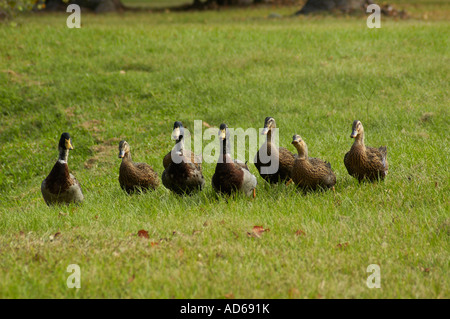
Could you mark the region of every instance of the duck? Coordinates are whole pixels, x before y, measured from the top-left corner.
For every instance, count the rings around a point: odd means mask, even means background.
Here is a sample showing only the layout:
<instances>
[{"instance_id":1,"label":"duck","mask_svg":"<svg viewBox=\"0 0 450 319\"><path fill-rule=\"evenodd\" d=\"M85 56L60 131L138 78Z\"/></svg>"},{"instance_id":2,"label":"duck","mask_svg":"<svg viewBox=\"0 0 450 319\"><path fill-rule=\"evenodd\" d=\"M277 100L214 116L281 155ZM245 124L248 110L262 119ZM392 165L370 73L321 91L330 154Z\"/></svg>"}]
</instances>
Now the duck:
<instances>
[{"instance_id":1,"label":"duck","mask_svg":"<svg viewBox=\"0 0 450 319\"><path fill-rule=\"evenodd\" d=\"M68 163L68 159L69 151L74 149L71 138L69 133L63 132L58 143L59 156L51 171L41 184L41 190L45 203L49 206L57 204L68 204L72 203L79 204L84 201L84 197L79 181L69 172Z\"/></svg>"},{"instance_id":2,"label":"duck","mask_svg":"<svg viewBox=\"0 0 450 319\"><path fill-rule=\"evenodd\" d=\"M301 137L302 136L295 134L292 143L297 150L298 154L297 154L292 172L292 179L296 186L304 190L312 190L333 188L336 183L336 177L331 167L331 164L320 159L316 158L310 158L308 155L308 148L305 142Z\"/></svg>"},{"instance_id":3,"label":"duck","mask_svg":"<svg viewBox=\"0 0 450 319\"><path fill-rule=\"evenodd\" d=\"M266 142L261 147L255 156L254 164L263 179L272 184L280 182L291 183L291 174L295 159L294 154L287 149L283 147L278 148L274 142L274 134L276 126L276 120L272 117L266 117L264 123L264 128L261 134L267 136ZM273 163L279 162L275 168L272 168L277 170L273 172L269 172Z\"/></svg>"},{"instance_id":4,"label":"duck","mask_svg":"<svg viewBox=\"0 0 450 319\"><path fill-rule=\"evenodd\" d=\"M241 192L248 196L256 197L256 192L257 178L250 172L246 163L232 159L229 153L229 145L227 142L230 136L228 128L226 124L222 123L219 129L220 153L219 157L212 180L213 189L218 193L230 195L235 192Z\"/></svg>"},{"instance_id":5,"label":"duck","mask_svg":"<svg viewBox=\"0 0 450 319\"><path fill-rule=\"evenodd\" d=\"M184 194L189 195L204 188L205 184L205 180L202 173L201 156L193 154L194 153L184 149L184 137L185 133L183 125L181 121L175 121L172 133L172 137L176 142L174 148L164 157L163 162L164 170L162 176L162 181L164 186L171 191L182 196Z\"/></svg>"},{"instance_id":6,"label":"duck","mask_svg":"<svg viewBox=\"0 0 450 319\"><path fill-rule=\"evenodd\" d=\"M119 181L121 188L129 194L135 193L140 190L144 192L148 190L155 190L159 185L158 175L151 166L145 163L139 163L133 162L131 155L130 146L128 142L124 140L119 142L119 153L118 157L122 159L119 171Z\"/></svg>"},{"instance_id":7,"label":"duck","mask_svg":"<svg viewBox=\"0 0 450 319\"><path fill-rule=\"evenodd\" d=\"M366 147L364 143L364 129L362 124L359 120L355 120L352 125L352 132L350 137L355 139L350 151L345 154L344 159L344 163L349 175L358 179L359 182L366 180L370 181L383 180L388 173L387 148L385 145L378 148Z\"/></svg>"}]
</instances>

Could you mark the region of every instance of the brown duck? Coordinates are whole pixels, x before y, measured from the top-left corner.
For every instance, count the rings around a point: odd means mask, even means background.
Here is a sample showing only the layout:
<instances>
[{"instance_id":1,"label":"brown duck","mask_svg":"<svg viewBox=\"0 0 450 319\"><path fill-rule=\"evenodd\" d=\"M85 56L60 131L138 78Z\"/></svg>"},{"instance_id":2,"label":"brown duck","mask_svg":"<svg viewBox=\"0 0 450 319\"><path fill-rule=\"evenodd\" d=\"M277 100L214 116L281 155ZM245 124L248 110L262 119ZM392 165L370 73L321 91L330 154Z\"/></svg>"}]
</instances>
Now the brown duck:
<instances>
[{"instance_id":1,"label":"brown duck","mask_svg":"<svg viewBox=\"0 0 450 319\"><path fill-rule=\"evenodd\" d=\"M61 204L78 203L82 202L84 198L79 182L69 171L67 162L68 160L69 150L73 150L72 141L69 133L62 133L58 146L59 152L59 156L58 160L54 165L50 173L42 183L41 186L41 191L44 199L47 205Z\"/></svg>"},{"instance_id":2,"label":"brown duck","mask_svg":"<svg viewBox=\"0 0 450 319\"><path fill-rule=\"evenodd\" d=\"M294 154L287 149L282 147L279 148L275 145L273 133L276 127L275 119L271 117L266 117L262 134L267 136L267 140L261 147L255 157L255 166L263 179L270 183L287 182L291 180L291 174L295 159ZM274 160L278 162L278 169L274 172L265 172L273 166Z\"/></svg>"},{"instance_id":3,"label":"brown duck","mask_svg":"<svg viewBox=\"0 0 450 319\"><path fill-rule=\"evenodd\" d=\"M255 176L251 174L247 165L241 161L232 159L229 153L229 144L226 143L230 135L226 124L220 124L219 139L221 141L219 158L216 167L215 172L212 178L212 186L216 192L229 195L237 191L243 193L248 196L253 196L255 199L257 181Z\"/></svg>"},{"instance_id":4,"label":"brown duck","mask_svg":"<svg viewBox=\"0 0 450 319\"><path fill-rule=\"evenodd\" d=\"M176 142L175 147L163 158L163 165L165 169L162 175L162 181L164 186L170 190L180 195L186 194L188 195L198 190L202 190L205 184L205 180L202 174L201 156L196 156L194 153L184 149L184 128L181 122L176 121L173 128L172 137Z\"/></svg>"},{"instance_id":5,"label":"brown duck","mask_svg":"<svg viewBox=\"0 0 450 319\"><path fill-rule=\"evenodd\" d=\"M119 142L119 158L122 158L122 162L119 171L119 181L121 188L130 194L140 190L144 192L150 189L153 190L159 186L159 182L158 175L151 166L145 163L136 163L132 161L129 144L123 140Z\"/></svg>"},{"instance_id":6,"label":"brown duck","mask_svg":"<svg viewBox=\"0 0 450 319\"><path fill-rule=\"evenodd\" d=\"M306 144L302 138L298 135L294 135L292 143L298 151L292 172L292 178L294 183L300 188L307 190L313 190L330 188L334 188L336 181L336 177L329 163L317 158L312 158L308 157L308 149Z\"/></svg>"},{"instance_id":7,"label":"brown duck","mask_svg":"<svg viewBox=\"0 0 450 319\"><path fill-rule=\"evenodd\" d=\"M353 121L352 132L350 138L356 138L349 152L347 152L344 158L344 163L349 174L359 180L360 182L365 179L370 181L374 181L379 179L383 180L388 172L387 151L387 147L383 146L378 148L366 147L364 143L364 129L361 122L357 120Z\"/></svg>"}]
</instances>

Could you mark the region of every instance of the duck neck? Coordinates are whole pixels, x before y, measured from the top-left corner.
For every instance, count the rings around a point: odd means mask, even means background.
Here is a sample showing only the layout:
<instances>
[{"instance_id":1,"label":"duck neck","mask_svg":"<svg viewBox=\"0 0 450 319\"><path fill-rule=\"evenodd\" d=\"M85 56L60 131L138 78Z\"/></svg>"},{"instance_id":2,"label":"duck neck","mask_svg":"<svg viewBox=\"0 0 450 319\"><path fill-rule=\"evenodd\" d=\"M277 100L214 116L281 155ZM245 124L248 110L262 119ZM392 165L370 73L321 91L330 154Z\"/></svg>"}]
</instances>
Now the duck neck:
<instances>
[{"instance_id":1,"label":"duck neck","mask_svg":"<svg viewBox=\"0 0 450 319\"><path fill-rule=\"evenodd\" d=\"M127 151L127 153L126 151L122 160L123 161L132 161L132 159L130 151Z\"/></svg>"},{"instance_id":2,"label":"duck neck","mask_svg":"<svg viewBox=\"0 0 450 319\"><path fill-rule=\"evenodd\" d=\"M220 158L221 156L224 160L224 164L225 163L225 159L228 152L227 145L228 147L227 143L227 139L225 139L227 138L223 139L221 144L220 151Z\"/></svg>"},{"instance_id":3,"label":"duck neck","mask_svg":"<svg viewBox=\"0 0 450 319\"><path fill-rule=\"evenodd\" d=\"M364 131L363 131L355 137L354 145L356 146L360 146L365 147L364 140Z\"/></svg>"},{"instance_id":4,"label":"duck neck","mask_svg":"<svg viewBox=\"0 0 450 319\"><path fill-rule=\"evenodd\" d=\"M272 136L273 138L272 131L276 128L270 128L267 133L267 137L266 141L267 143L271 143L272 141Z\"/></svg>"},{"instance_id":5,"label":"duck neck","mask_svg":"<svg viewBox=\"0 0 450 319\"><path fill-rule=\"evenodd\" d=\"M298 158L301 159L308 159L308 150L306 145L303 146L299 144L296 144L295 146L298 152Z\"/></svg>"},{"instance_id":6,"label":"duck neck","mask_svg":"<svg viewBox=\"0 0 450 319\"><path fill-rule=\"evenodd\" d=\"M181 137L177 140L176 144L175 148L176 146L176 151L178 151L182 153L184 149L184 141L183 136L179 136Z\"/></svg>"},{"instance_id":7,"label":"duck neck","mask_svg":"<svg viewBox=\"0 0 450 319\"><path fill-rule=\"evenodd\" d=\"M66 163L67 164L68 159L69 151L70 150L66 149L60 147L59 149L59 153L58 162L62 163Z\"/></svg>"}]
</instances>

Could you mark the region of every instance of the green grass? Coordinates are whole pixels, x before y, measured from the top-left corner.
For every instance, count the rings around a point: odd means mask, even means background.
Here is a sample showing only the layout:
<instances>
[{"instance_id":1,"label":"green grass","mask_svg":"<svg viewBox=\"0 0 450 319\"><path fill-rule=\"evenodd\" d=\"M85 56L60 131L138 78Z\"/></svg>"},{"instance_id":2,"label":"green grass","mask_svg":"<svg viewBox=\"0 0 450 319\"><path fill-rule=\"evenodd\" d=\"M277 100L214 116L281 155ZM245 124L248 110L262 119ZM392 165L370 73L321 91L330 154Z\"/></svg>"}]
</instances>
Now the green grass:
<instances>
[{"instance_id":1,"label":"green grass","mask_svg":"<svg viewBox=\"0 0 450 319\"><path fill-rule=\"evenodd\" d=\"M126 1L122 1L125 5L131 7L152 8L172 7L191 3L194 1L186 0L124 0Z\"/></svg>"},{"instance_id":2,"label":"green grass","mask_svg":"<svg viewBox=\"0 0 450 319\"><path fill-rule=\"evenodd\" d=\"M82 29L68 29L65 25L66 15L39 15L20 18L17 26L0 25L0 297L5 298L105 298L224 298L232 293L236 298L442 298L450 297L449 133L449 22L438 19L382 20L382 29L367 29L364 18L320 16L298 18L266 19L272 8L252 10L230 10L225 12L104 15L82 15ZM280 144L294 151L290 143L293 133L301 134L309 146L310 155L330 161L337 176L336 192L303 195L292 186L268 186L259 176L256 200L238 196L227 201L215 195L210 184L215 164L204 163L204 174L208 182L204 192L185 198L171 194L162 186L155 192L129 197L119 188L117 146L119 139L128 139L135 160L148 162L162 175L162 159L172 146L170 135L174 120L181 120L190 129L197 118L217 127L223 120L231 127L261 127L266 116L274 116L280 129ZM86 200L81 207L46 207L39 187L57 159L57 142L63 130L71 133L75 148L69 155L69 168L82 184ZM350 131L354 118L363 121L368 146L387 145L390 171L385 182L361 185L347 174L342 159L351 146ZM381 266L381 289L366 288L367 266L374 263ZM67 289L67 265L78 264L81 268L81 289ZM271 229L258 239L246 235L257 224ZM140 228L149 231L149 239L137 237ZM282 8L276 12L292 13L292 8ZM306 236L294 235L299 228Z\"/></svg>"}]
</instances>

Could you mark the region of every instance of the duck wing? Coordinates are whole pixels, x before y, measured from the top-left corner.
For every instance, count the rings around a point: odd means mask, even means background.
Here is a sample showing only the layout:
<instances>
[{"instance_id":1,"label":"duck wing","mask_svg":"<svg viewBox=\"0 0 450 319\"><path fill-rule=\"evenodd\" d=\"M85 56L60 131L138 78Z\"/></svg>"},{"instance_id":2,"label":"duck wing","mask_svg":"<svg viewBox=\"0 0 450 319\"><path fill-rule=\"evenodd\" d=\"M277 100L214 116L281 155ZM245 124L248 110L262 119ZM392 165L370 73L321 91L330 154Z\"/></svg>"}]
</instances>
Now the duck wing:
<instances>
[{"instance_id":1,"label":"duck wing","mask_svg":"<svg viewBox=\"0 0 450 319\"><path fill-rule=\"evenodd\" d=\"M368 166L375 170L382 171L384 171L388 169L387 156L387 148L385 147L375 148L371 147L367 147L366 149L367 161Z\"/></svg>"},{"instance_id":2,"label":"duck wing","mask_svg":"<svg viewBox=\"0 0 450 319\"><path fill-rule=\"evenodd\" d=\"M350 156L350 151L346 153L344 157L344 164L349 174L352 175L353 171L351 167Z\"/></svg>"},{"instance_id":3,"label":"duck wing","mask_svg":"<svg viewBox=\"0 0 450 319\"><path fill-rule=\"evenodd\" d=\"M162 181L164 186L170 190L176 193L181 195L185 194L189 194L197 190L202 190L205 184L204 178L202 174L201 166L197 164L190 162L183 161L180 163L171 163L164 171L162 175Z\"/></svg>"},{"instance_id":4,"label":"duck wing","mask_svg":"<svg viewBox=\"0 0 450 319\"><path fill-rule=\"evenodd\" d=\"M316 180L321 181L317 183L321 186L332 187L336 182L336 177L334 173L331 168L331 164L330 163L317 158L309 158L308 160L311 164L308 168L308 175L311 179L311 183L315 183L312 181Z\"/></svg>"},{"instance_id":5,"label":"duck wing","mask_svg":"<svg viewBox=\"0 0 450 319\"><path fill-rule=\"evenodd\" d=\"M70 173L70 177L72 181L72 185L69 187L68 192L70 193L69 197L70 197L72 201L76 202L80 202L84 200L84 196L82 191L81 186L78 180Z\"/></svg>"},{"instance_id":6,"label":"duck wing","mask_svg":"<svg viewBox=\"0 0 450 319\"><path fill-rule=\"evenodd\" d=\"M168 152L163 159L163 165L164 169L168 169L167 168L170 164L172 161L171 156L171 152Z\"/></svg>"},{"instance_id":7,"label":"duck wing","mask_svg":"<svg viewBox=\"0 0 450 319\"><path fill-rule=\"evenodd\" d=\"M282 147L280 147L279 150L279 160L280 166L292 168L294 164L295 160L295 157L293 153L286 148Z\"/></svg>"},{"instance_id":8,"label":"duck wing","mask_svg":"<svg viewBox=\"0 0 450 319\"><path fill-rule=\"evenodd\" d=\"M246 162L241 161L237 159L234 159L233 162L238 168L243 169L249 171L248 164L247 166Z\"/></svg>"},{"instance_id":9,"label":"duck wing","mask_svg":"<svg viewBox=\"0 0 450 319\"><path fill-rule=\"evenodd\" d=\"M257 181L256 177L252 174L250 172L248 169L242 169L243 173L243 179L241 187L241 191L245 193L244 194L248 196L252 196L253 195L253 191L256 187L257 183Z\"/></svg>"}]
</instances>

